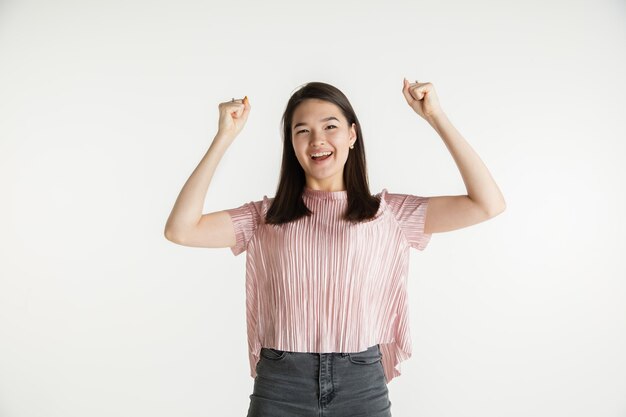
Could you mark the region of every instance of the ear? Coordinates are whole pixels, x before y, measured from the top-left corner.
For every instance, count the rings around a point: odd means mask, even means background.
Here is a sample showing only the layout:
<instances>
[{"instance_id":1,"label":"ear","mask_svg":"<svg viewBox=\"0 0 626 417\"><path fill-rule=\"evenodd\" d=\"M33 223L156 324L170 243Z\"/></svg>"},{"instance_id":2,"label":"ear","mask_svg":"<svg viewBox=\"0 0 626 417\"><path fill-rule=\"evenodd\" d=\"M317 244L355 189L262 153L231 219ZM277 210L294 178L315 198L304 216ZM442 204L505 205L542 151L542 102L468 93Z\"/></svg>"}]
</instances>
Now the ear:
<instances>
[{"instance_id":1,"label":"ear","mask_svg":"<svg viewBox=\"0 0 626 417\"><path fill-rule=\"evenodd\" d=\"M354 123L353 122L350 131L350 138L351 144L349 145L352 145L357 141L356 124Z\"/></svg>"}]
</instances>

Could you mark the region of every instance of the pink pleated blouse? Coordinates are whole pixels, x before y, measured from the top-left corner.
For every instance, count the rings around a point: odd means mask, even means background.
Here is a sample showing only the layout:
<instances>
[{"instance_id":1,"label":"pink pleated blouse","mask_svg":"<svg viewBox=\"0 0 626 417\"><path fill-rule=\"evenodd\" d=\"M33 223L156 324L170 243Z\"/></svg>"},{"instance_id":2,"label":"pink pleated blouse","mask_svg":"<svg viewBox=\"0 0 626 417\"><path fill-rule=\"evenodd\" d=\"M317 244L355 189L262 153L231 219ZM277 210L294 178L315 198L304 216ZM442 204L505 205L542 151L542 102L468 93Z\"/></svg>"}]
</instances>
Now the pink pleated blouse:
<instances>
[{"instance_id":1,"label":"pink pleated blouse","mask_svg":"<svg viewBox=\"0 0 626 417\"><path fill-rule=\"evenodd\" d=\"M401 374L401 362L411 357L411 343L408 312L407 281L410 248L424 250L432 236L423 232L428 198L414 195L389 193L384 188L380 193L381 203L374 219L354 224L340 218L347 206L347 191L322 191L305 187L302 195L304 203L314 214L283 225L265 224L264 219L273 198L266 198L227 210L232 220L236 236L236 244L230 249L235 256L246 250L246 313L250 374L254 379L261 347L298 352L360 352L376 344L380 345L386 382Z\"/></svg>"}]
</instances>

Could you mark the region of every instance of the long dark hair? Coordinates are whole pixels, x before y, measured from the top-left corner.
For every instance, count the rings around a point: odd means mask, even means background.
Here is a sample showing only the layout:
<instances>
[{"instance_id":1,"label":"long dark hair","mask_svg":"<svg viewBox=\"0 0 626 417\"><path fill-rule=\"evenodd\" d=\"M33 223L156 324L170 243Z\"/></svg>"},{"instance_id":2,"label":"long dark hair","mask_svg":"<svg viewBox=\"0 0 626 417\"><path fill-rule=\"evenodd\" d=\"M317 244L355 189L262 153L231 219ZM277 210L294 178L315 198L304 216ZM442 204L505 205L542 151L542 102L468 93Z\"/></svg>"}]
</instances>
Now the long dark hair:
<instances>
[{"instance_id":1,"label":"long dark hair","mask_svg":"<svg viewBox=\"0 0 626 417\"><path fill-rule=\"evenodd\" d=\"M354 111L347 97L337 88L329 84L321 82L309 82L293 93L288 102L281 120L283 129L283 154L279 182L275 196L266 216L266 223L273 224L287 223L312 214L302 199L306 178L304 170L296 157L292 142L292 121L295 110L300 103L307 99L321 99L339 106L349 125L356 124L357 139L350 151L344 167L343 178L346 188L348 205L343 217L346 221L357 222L372 219L377 213L380 202L380 197L372 196L369 189L363 136L360 124Z\"/></svg>"}]
</instances>

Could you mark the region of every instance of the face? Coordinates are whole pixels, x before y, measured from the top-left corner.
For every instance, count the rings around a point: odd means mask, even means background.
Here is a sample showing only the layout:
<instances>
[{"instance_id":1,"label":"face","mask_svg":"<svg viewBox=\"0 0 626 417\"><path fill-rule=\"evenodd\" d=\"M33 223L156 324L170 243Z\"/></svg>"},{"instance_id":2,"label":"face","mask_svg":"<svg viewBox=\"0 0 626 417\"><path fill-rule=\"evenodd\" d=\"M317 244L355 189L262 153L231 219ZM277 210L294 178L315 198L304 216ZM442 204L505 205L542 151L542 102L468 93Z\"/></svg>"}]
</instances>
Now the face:
<instances>
[{"instance_id":1,"label":"face","mask_svg":"<svg viewBox=\"0 0 626 417\"><path fill-rule=\"evenodd\" d=\"M293 115L292 124L292 143L296 156L306 175L306 184L309 188L328 191L336 191L345 190L343 175L344 166L350 151L349 147L357 141L355 123L349 126L339 107L332 103L317 99L307 99L299 104ZM322 151L331 151L331 155L325 159L314 160L311 155Z\"/></svg>"}]
</instances>

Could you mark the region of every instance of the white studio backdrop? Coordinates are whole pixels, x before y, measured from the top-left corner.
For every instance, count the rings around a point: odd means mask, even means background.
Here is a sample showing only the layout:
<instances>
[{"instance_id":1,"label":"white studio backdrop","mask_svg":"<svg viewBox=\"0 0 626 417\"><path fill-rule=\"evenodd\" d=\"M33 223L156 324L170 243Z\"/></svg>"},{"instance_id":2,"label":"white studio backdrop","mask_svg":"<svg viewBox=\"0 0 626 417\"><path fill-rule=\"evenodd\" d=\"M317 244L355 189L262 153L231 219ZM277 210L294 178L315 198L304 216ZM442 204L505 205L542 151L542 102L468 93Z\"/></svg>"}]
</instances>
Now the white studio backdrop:
<instances>
[{"instance_id":1,"label":"white studio backdrop","mask_svg":"<svg viewBox=\"0 0 626 417\"><path fill-rule=\"evenodd\" d=\"M622 417L626 415L626 338L625 191L626 4L622 1L408 1L368 2L54 1L4 1L0 2L0 384L0 417L245 416L253 386L248 367L245 313L245 253L235 258L229 249L184 248L165 239L162 231L179 191L208 148L217 128L219 102L248 95L252 108L246 127L225 154L209 188L203 213L230 208L275 194L281 159L280 118L291 92L308 81L325 81L341 89L351 101L362 124L371 189L428 196L466 194L458 169L437 133L409 108L401 92L403 78L433 83L445 113L485 163L505 196L508 210L489 221L453 232L434 234L425 252L411 251L409 291L413 356L402 364L402 375L388 384L393 416L454 417Z\"/></svg>"}]
</instances>

